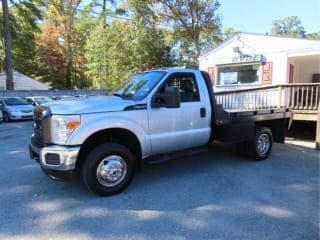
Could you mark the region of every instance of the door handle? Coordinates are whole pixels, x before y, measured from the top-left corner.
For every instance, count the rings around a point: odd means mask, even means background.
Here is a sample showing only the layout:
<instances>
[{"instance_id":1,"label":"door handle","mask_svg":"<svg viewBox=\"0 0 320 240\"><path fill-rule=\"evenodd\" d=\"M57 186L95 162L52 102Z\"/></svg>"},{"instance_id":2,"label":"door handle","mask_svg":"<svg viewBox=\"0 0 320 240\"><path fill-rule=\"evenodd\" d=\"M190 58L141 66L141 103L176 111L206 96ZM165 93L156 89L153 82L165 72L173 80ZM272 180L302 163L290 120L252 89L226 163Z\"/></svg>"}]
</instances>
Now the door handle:
<instances>
[{"instance_id":1,"label":"door handle","mask_svg":"<svg viewBox=\"0 0 320 240\"><path fill-rule=\"evenodd\" d=\"M206 108L200 108L200 117L202 118L206 117Z\"/></svg>"}]
</instances>

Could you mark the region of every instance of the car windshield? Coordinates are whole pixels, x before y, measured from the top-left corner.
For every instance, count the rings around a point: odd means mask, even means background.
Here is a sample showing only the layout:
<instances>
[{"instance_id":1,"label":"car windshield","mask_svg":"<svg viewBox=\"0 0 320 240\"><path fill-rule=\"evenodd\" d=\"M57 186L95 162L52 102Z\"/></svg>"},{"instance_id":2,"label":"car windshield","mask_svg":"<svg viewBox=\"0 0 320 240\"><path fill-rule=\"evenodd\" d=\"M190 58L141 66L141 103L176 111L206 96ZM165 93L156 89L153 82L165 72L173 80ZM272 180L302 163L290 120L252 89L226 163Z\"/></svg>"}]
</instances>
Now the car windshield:
<instances>
[{"instance_id":1,"label":"car windshield","mask_svg":"<svg viewBox=\"0 0 320 240\"><path fill-rule=\"evenodd\" d=\"M29 105L29 104L25 99L21 98L6 98L8 99L4 99L6 105L10 106L19 105Z\"/></svg>"},{"instance_id":2,"label":"car windshield","mask_svg":"<svg viewBox=\"0 0 320 240\"><path fill-rule=\"evenodd\" d=\"M54 101L50 98L46 97L39 97L34 99L36 100L38 104L42 104Z\"/></svg>"},{"instance_id":3,"label":"car windshield","mask_svg":"<svg viewBox=\"0 0 320 240\"><path fill-rule=\"evenodd\" d=\"M165 71L151 71L149 72L145 72L133 75L130 79L120 90L113 94L113 95L121 97L126 99L139 100L140 100L146 97L149 93L166 73Z\"/></svg>"}]
</instances>

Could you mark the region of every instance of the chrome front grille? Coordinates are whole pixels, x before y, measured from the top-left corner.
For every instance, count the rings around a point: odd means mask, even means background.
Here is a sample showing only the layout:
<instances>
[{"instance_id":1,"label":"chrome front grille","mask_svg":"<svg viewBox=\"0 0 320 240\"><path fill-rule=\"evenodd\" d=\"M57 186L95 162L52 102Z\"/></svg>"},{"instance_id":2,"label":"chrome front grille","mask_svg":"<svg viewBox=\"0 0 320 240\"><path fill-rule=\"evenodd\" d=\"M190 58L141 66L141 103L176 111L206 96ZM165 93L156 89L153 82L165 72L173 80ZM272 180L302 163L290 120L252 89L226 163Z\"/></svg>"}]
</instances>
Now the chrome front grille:
<instances>
[{"instance_id":1,"label":"chrome front grille","mask_svg":"<svg viewBox=\"0 0 320 240\"><path fill-rule=\"evenodd\" d=\"M37 146L44 146L46 143L46 135L45 131L50 131L48 121L48 117L50 116L48 108L43 106L36 106L34 110L34 139L33 139Z\"/></svg>"},{"instance_id":2,"label":"chrome front grille","mask_svg":"<svg viewBox=\"0 0 320 240\"><path fill-rule=\"evenodd\" d=\"M22 113L31 113L33 111L31 110L21 110Z\"/></svg>"}]
</instances>

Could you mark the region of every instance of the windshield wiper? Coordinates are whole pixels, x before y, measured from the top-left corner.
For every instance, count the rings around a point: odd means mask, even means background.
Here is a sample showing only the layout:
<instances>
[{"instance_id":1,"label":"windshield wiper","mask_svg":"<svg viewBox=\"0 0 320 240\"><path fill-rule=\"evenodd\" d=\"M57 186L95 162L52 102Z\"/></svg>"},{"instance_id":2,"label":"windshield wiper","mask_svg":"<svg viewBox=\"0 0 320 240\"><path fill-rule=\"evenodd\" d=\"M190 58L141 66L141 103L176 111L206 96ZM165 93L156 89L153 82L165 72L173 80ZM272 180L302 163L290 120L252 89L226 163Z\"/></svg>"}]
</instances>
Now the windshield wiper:
<instances>
[{"instance_id":1,"label":"windshield wiper","mask_svg":"<svg viewBox=\"0 0 320 240\"><path fill-rule=\"evenodd\" d=\"M135 96L133 95L135 94L130 93L123 95L122 97L126 99L130 99Z\"/></svg>"},{"instance_id":2,"label":"windshield wiper","mask_svg":"<svg viewBox=\"0 0 320 240\"><path fill-rule=\"evenodd\" d=\"M122 95L118 93L113 93L112 96L116 96L122 98L123 98L123 95Z\"/></svg>"}]
</instances>

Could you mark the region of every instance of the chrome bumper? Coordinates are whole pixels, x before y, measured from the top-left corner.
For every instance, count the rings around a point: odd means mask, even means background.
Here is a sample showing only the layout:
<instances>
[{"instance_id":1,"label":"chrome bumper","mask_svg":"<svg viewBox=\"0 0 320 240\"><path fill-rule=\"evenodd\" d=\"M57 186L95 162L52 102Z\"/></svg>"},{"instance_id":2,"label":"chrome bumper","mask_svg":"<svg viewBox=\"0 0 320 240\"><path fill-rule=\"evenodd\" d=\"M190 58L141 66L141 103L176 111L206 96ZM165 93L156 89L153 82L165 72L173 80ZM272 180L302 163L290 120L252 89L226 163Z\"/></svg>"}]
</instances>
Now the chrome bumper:
<instances>
[{"instance_id":1,"label":"chrome bumper","mask_svg":"<svg viewBox=\"0 0 320 240\"><path fill-rule=\"evenodd\" d=\"M29 150L31 159L33 159L39 162L41 167L45 170L70 171L75 169L78 154L80 150L80 146L58 146L54 145L46 147L39 147L30 141L29 144Z\"/></svg>"}]
</instances>

